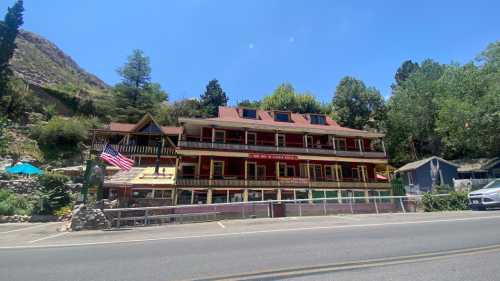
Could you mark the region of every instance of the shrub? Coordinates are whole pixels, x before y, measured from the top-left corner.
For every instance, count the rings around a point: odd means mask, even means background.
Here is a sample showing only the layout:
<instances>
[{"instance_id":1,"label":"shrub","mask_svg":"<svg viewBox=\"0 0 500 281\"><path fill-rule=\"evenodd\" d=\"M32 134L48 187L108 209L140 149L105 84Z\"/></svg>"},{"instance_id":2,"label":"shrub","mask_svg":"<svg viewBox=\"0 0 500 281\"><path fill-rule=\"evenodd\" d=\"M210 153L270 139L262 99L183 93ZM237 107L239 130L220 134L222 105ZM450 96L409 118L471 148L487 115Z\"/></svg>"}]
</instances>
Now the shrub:
<instances>
[{"instance_id":1,"label":"shrub","mask_svg":"<svg viewBox=\"0 0 500 281\"><path fill-rule=\"evenodd\" d=\"M39 180L41 188L37 195L38 199L34 209L35 213L40 214L51 214L55 211L63 207L68 205L71 201L71 195L67 189L66 184L70 178L56 173L48 173L43 175L39 176Z\"/></svg>"},{"instance_id":2,"label":"shrub","mask_svg":"<svg viewBox=\"0 0 500 281\"><path fill-rule=\"evenodd\" d=\"M87 132L91 126L87 120L80 118L69 118L55 117L46 123L36 126L33 130L33 136L41 146L55 148L56 146L58 150L72 151L77 150L78 145L87 139Z\"/></svg>"},{"instance_id":3,"label":"shrub","mask_svg":"<svg viewBox=\"0 0 500 281\"><path fill-rule=\"evenodd\" d=\"M434 196L430 193L424 194L422 198L422 202L425 212L440 211L465 210L469 209L468 208L468 200L466 192L450 192L448 196Z\"/></svg>"},{"instance_id":4,"label":"shrub","mask_svg":"<svg viewBox=\"0 0 500 281\"><path fill-rule=\"evenodd\" d=\"M70 206L65 206L53 212L54 215L58 217L62 217L68 215L72 213L72 207Z\"/></svg>"},{"instance_id":5,"label":"shrub","mask_svg":"<svg viewBox=\"0 0 500 281\"><path fill-rule=\"evenodd\" d=\"M21 195L18 195L9 190L2 189L0 192L0 215L15 215L13 214L21 215L30 215L33 209L33 205L29 197Z\"/></svg>"}]
</instances>

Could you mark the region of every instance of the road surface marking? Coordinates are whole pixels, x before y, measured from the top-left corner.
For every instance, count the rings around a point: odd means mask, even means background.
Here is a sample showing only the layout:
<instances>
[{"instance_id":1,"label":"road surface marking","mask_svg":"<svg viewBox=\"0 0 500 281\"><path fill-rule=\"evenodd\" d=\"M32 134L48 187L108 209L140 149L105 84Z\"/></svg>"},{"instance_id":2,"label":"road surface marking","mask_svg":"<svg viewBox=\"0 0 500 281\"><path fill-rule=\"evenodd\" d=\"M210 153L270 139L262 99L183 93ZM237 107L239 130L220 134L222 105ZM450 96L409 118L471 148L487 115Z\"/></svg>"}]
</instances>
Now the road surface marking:
<instances>
[{"instance_id":1,"label":"road surface marking","mask_svg":"<svg viewBox=\"0 0 500 281\"><path fill-rule=\"evenodd\" d=\"M222 222L218 221L217 223L221 228L225 229L226 227Z\"/></svg>"},{"instance_id":2,"label":"road surface marking","mask_svg":"<svg viewBox=\"0 0 500 281\"><path fill-rule=\"evenodd\" d=\"M338 272L348 270L356 270L368 268L402 264L409 263L429 261L446 258L471 255L483 253L495 252L500 250L500 244L471 248L424 253L412 255L362 260L320 265L305 267L283 268L272 270L258 271L231 275L207 277L189 280L197 281L252 280L266 280L270 279L275 280L295 277Z\"/></svg>"},{"instance_id":3,"label":"road surface marking","mask_svg":"<svg viewBox=\"0 0 500 281\"><path fill-rule=\"evenodd\" d=\"M16 232L27 230L38 228L45 226L47 226L55 224L59 224L61 222L55 222L53 223L42 223L38 225L30 226L17 229L1 232L0 233L1 234L6 234Z\"/></svg>"},{"instance_id":4,"label":"road surface marking","mask_svg":"<svg viewBox=\"0 0 500 281\"><path fill-rule=\"evenodd\" d=\"M34 240L27 242L30 243L34 243L45 240L55 238L69 233L67 232L62 232L57 234L49 236L48 236Z\"/></svg>"},{"instance_id":5,"label":"road surface marking","mask_svg":"<svg viewBox=\"0 0 500 281\"><path fill-rule=\"evenodd\" d=\"M362 220L360 218L356 218L348 216L344 216L336 215L337 216L333 216L331 217L338 218L348 220L354 221L358 221Z\"/></svg>"},{"instance_id":6,"label":"road surface marking","mask_svg":"<svg viewBox=\"0 0 500 281\"><path fill-rule=\"evenodd\" d=\"M141 239L121 240L113 241L91 242L56 244L21 246L6 246L0 247L0 249L13 249L36 248L70 247L116 244L133 243L157 241L166 241L171 240L211 238L229 236L233 236L257 234L273 233L293 231L323 230L326 229L338 229L357 228L368 227L391 226L414 224L425 224L446 222L467 221L481 220L496 219L500 219L500 215L490 216L475 217L463 218L444 219L432 220L410 221L396 222L392 222L365 224L318 226L314 227L292 228L250 231L246 232L235 232L219 233L195 235L164 237Z\"/></svg>"}]
</instances>

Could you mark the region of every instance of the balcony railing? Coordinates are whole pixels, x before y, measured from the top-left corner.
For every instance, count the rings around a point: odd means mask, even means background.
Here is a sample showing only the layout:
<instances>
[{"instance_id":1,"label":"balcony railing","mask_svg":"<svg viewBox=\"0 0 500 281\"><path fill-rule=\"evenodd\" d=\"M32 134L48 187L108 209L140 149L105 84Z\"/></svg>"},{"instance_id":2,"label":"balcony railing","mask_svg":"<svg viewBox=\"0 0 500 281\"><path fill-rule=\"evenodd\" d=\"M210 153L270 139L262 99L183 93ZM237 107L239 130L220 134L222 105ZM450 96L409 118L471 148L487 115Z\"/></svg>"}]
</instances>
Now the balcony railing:
<instances>
[{"instance_id":1,"label":"balcony railing","mask_svg":"<svg viewBox=\"0 0 500 281\"><path fill-rule=\"evenodd\" d=\"M176 180L176 186L195 187L238 187L259 188L288 187L286 188L295 187L329 188L389 188L392 186L387 182L378 182L371 180L366 182L346 179L339 181L323 179L294 178L268 179L218 179L196 178L188 178L178 177Z\"/></svg>"},{"instance_id":2,"label":"balcony railing","mask_svg":"<svg viewBox=\"0 0 500 281\"><path fill-rule=\"evenodd\" d=\"M180 141L180 147L183 148L208 149L227 150L245 151L264 152L275 152L284 153L305 154L330 155L352 157L386 158L385 152L375 151L344 150L338 150L319 148L294 147L280 146L251 145L238 144L210 142L182 141Z\"/></svg>"},{"instance_id":3,"label":"balcony railing","mask_svg":"<svg viewBox=\"0 0 500 281\"><path fill-rule=\"evenodd\" d=\"M158 151L158 146L150 146L132 145L128 145L112 144L113 149L125 155L157 155ZM175 155L175 149L171 147L162 147L161 151L161 155L165 156L166 155ZM95 151L102 151L105 144L101 143L93 143L91 148Z\"/></svg>"}]
</instances>

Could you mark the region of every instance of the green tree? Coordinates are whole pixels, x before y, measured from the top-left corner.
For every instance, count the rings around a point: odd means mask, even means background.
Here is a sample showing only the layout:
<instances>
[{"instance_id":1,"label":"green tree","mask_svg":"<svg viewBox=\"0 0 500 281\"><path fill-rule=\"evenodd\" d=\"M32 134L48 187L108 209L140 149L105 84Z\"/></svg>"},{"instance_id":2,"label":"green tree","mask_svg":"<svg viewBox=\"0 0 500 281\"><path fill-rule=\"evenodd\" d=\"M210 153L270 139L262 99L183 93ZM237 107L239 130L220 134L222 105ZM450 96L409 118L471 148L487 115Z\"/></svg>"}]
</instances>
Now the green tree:
<instances>
[{"instance_id":1,"label":"green tree","mask_svg":"<svg viewBox=\"0 0 500 281\"><path fill-rule=\"evenodd\" d=\"M256 109L261 107L261 101L257 100L252 100L246 99L238 103L237 106L240 107L250 108L254 108Z\"/></svg>"},{"instance_id":2,"label":"green tree","mask_svg":"<svg viewBox=\"0 0 500 281\"><path fill-rule=\"evenodd\" d=\"M11 73L9 66L9 62L13 55L16 48L15 40L23 23L23 15L24 9L22 0L18 0L13 6L8 8L7 14L5 16L4 20L0 22L0 97L4 96L8 91L7 82Z\"/></svg>"},{"instance_id":3,"label":"green tree","mask_svg":"<svg viewBox=\"0 0 500 281\"><path fill-rule=\"evenodd\" d=\"M206 113L201 104L197 99L182 99L163 107L157 115L156 119L160 124L165 125L178 125L178 117L193 118L199 118L206 117Z\"/></svg>"},{"instance_id":4,"label":"green tree","mask_svg":"<svg viewBox=\"0 0 500 281\"><path fill-rule=\"evenodd\" d=\"M149 58L145 56L141 50L134 50L131 56L128 57L128 61L118 71L122 78L122 82L118 84L114 87L114 101L115 119L124 122L137 122L142 116L148 112L152 114L157 114L162 106L168 99L168 94L162 90L159 84L150 82L151 68Z\"/></svg>"},{"instance_id":5,"label":"green tree","mask_svg":"<svg viewBox=\"0 0 500 281\"><path fill-rule=\"evenodd\" d=\"M200 96L200 100L201 104L209 117L214 117L218 116L218 106L226 106L228 101L228 97L221 87L218 80L214 79L209 81L204 94Z\"/></svg>"},{"instance_id":6,"label":"green tree","mask_svg":"<svg viewBox=\"0 0 500 281\"><path fill-rule=\"evenodd\" d=\"M271 95L264 97L261 103L261 108L265 110L277 110L290 111L300 113L320 113L322 109L321 103L317 101L313 95L309 93L297 93L294 88L290 83L284 83L278 86Z\"/></svg>"},{"instance_id":7,"label":"green tree","mask_svg":"<svg viewBox=\"0 0 500 281\"><path fill-rule=\"evenodd\" d=\"M335 94L332 100L333 108L341 125L351 128L362 129L371 123L376 123L370 126L380 127L385 118L385 107L384 100L379 91L374 88L366 86L363 81L348 76L341 79L336 89Z\"/></svg>"},{"instance_id":8,"label":"green tree","mask_svg":"<svg viewBox=\"0 0 500 281\"><path fill-rule=\"evenodd\" d=\"M435 131L438 108L438 104L435 98L440 90L439 80L443 74L445 68L446 67L431 60L426 60L421 63L421 67L393 89L392 95L388 103L387 122L387 133L386 138L388 142L389 152L394 162L399 163L411 161L430 155L440 155L441 147L441 142L440 138Z\"/></svg>"},{"instance_id":9,"label":"green tree","mask_svg":"<svg viewBox=\"0 0 500 281\"><path fill-rule=\"evenodd\" d=\"M415 63L410 60L405 60L402 64L398 69L395 75L396 86L397 85L399 85L404 81L413 73L419 69L419 67L418 63Z\"/></svg>"}]
</instances>

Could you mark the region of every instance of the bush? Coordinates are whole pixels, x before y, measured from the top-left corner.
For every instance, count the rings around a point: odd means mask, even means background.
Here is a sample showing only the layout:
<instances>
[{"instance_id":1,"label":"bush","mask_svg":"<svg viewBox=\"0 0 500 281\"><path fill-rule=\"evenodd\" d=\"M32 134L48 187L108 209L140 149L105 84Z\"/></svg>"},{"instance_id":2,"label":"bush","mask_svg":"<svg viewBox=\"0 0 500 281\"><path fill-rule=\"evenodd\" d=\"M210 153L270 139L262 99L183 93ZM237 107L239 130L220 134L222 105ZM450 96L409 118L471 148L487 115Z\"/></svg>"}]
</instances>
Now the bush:
<instances>
[{"instance_id":1,"label":"bush","mask_svg":"<svg viewBox=\"0 0 500 281\"><path fill-rule=\"evenodd\" d=\"M422 202L425 212L440 211L466 210L469 209L468 205L468 201L467 192L450 192L448 196L434 196L430 193L424 194L422 198Z\"/></svg>"},{"instance_id":2,"label":"bush","mask_svg":"<svg viewBox=\"0 0 500 281\"><path fill-rule=\"evenodd\" d=\"M51 214L57 210L63 207L68 205L71 201L71 195L67 189L66 184L70 179L66 176L55 173L48 173L43 175L39 176L39 181L41 186L41 190L37 193L38 199L34 209L35 213L40 214Z\"/></svg>"},{"instance_id":3,"label":"bush","mask_svg":"<svg viewBox=\"0 0 500 281\"><path fill-rule=\"evenodd\" d=\"M33 130L33 136L38 142L42 146L46 148L49 147L53 148L57 147L58 150L73 151L78 150L78 145L87 139L87 133L91 126L88 121L88 120L80 118L69 118L55 117L46 123L36 126Z\"/></svg>"},{"instance_id":4,"label":"bush","mask_svg":"<svg viewBox=\"0 0 500 281\"><path fill-rule=\"evenodd\" d=\"M0 215L31 215L33 208L33 204L29 197L21 195L17 195L9 190L2 189L0 192Z\"/></svg>"},{"instance_id":5,"label":"bush","mask_svg":"<svg viewBox=\"0 0 500 281\"><path fill-rule=\"evenodd\" d=\"M65 206L53 212L54 215L58 217L63 217L68 215L72 213L72 207L70 206Z\"/></svg>"}]
</instances>

